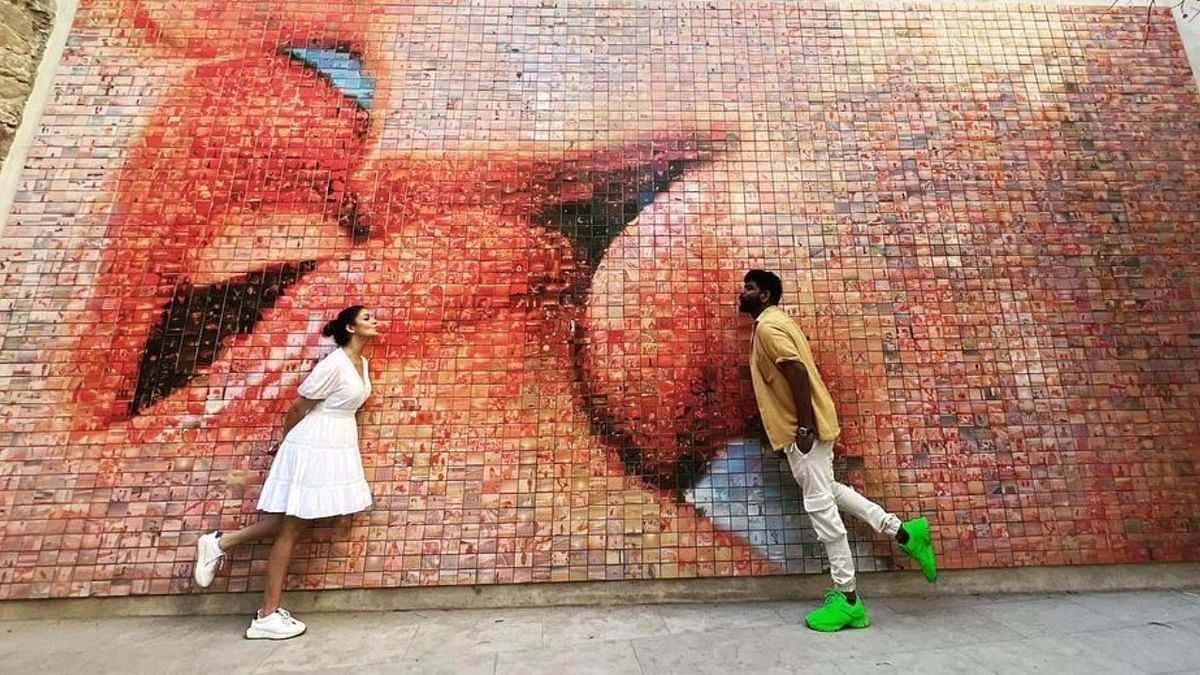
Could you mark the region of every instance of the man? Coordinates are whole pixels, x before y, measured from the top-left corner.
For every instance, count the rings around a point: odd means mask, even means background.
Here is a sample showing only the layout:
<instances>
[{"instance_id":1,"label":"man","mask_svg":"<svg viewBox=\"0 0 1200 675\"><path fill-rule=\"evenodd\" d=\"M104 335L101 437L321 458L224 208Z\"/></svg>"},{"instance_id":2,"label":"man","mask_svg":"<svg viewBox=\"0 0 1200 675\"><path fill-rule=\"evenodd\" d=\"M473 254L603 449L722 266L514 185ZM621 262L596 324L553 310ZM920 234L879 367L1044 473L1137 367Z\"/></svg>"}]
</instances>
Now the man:
<instances>
[{"instance_id":1,"label":"man","mask_svg":"<svg viewBox=\"0 0 1200 675\"><path fill-rule=\"evenodd\" d=\"M786 455L793 475L803 492L804 506L827 553L835 588L827 594L823 606L806 615L806 624L816 631L833 632L846 627L865 628L870 621L855 588L855 570L846 530L838 509L843 509L867 523L878 532L894 536L903 550L918 562L927 581L936 582L936 566L927 519L922 517L902 523L899 518L857 493L852 487L835 482L832 469L833 445L840 432L836 409L815 365L806 337L795 322L777 306L783 292L782 281L775 273L753 269L745 275L743 289L739 297L739 311L750 314L754 319L750 365L755 396L771 447Z\"/></svg>"}]
</instances>

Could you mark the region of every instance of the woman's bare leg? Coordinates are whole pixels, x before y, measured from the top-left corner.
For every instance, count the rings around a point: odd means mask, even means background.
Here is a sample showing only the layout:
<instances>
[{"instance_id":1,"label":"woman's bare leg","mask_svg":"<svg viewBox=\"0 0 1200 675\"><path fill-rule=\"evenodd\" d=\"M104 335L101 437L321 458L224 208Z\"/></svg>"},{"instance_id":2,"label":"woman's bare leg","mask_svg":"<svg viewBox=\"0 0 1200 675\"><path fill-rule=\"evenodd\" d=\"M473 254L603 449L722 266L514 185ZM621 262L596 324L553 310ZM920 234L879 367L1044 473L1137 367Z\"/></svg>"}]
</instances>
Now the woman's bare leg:
<instances>
[{"instance_id":1,"label":"woman's bare leg","mask_svg":"<svg viewBox=\"0 0 1200 675\"><path fill-rule=\"evenodd\" d=\"M217 542L222 551L227 551L238 545L275 536L280 530L283 517L279 514L267 514L262 520L236 531L222 534Z\"/></svg>"},{"instance_id":2,"label":"woman's bare leg","mask_svg":"<svg viewBox=\"0 0 1200 675\"><path fill-rule=\"evenodd\" d=\"M307 521L291 516L283 516L273 544L268 565L266 585L264 591L264 599L259 616L264 617L278 609L290 559L295 542L307 525Z\"/></svg>"}]
</instances>

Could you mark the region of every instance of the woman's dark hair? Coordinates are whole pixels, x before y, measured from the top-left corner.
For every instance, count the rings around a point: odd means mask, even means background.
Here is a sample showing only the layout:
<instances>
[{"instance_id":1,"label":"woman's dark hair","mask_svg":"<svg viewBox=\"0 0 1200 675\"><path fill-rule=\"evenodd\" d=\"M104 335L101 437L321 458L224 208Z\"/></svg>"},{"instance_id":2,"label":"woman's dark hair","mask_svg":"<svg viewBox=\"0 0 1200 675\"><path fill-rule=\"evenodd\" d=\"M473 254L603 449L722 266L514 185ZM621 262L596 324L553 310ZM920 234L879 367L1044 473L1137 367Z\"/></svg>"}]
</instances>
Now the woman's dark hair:
<instances>
[{"instance_id":1,"label":"woman's dark hair","mask_svg":"<svg viewBox=\"0 0 1200 675\"><path fill-rule=\"evenodd\" d=\"M360 305L355 305L346 308L339 312L336 318L328 322L322 330L322 335L326 337L332 337L338 346L344 346L350 342L351 336L348 328L354 324L360 314L365 308Z\"/></svg>"}]
</instances>

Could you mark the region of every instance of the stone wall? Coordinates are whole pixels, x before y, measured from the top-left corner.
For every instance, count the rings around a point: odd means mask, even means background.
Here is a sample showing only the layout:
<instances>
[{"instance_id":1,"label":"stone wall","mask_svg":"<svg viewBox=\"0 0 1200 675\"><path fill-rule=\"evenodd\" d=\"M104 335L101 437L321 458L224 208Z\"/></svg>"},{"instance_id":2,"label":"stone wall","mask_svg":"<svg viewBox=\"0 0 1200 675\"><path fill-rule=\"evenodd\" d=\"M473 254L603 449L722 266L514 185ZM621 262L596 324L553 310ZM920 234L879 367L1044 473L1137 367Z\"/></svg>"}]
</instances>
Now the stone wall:
<instances>
[{"instance_id":1,"label":"stone wall","mask_svg":"<svg viewBox=\"0 0 1200 675\"><path fill-rule=\"evenodd\" d=\"M6 157L22 115L26 100L34 83L39 62L53 22L53 0L0 0L0 163Z\"/></svg>"}]
</instances>

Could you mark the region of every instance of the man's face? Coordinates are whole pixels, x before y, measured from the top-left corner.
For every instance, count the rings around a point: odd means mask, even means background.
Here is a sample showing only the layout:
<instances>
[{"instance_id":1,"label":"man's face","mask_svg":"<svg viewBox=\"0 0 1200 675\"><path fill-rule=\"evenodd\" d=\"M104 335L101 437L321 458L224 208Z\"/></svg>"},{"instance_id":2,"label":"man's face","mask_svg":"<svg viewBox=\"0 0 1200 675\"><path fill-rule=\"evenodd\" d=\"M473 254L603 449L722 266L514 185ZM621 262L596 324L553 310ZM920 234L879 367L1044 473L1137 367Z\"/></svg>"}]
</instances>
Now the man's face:
<instances>
[{"instance_id":1,"label":"man's face","mask_svg":"<svg viewBox=\"0 0 1200 675\"><path fill-rule=\"evenodd\" d=\"M752 281L745 281L741 292L739 296L738 308L740 312L756 315L762 311L766 306L769 295L767 291L761 289Z\"/></svg>"}]
</instances>

